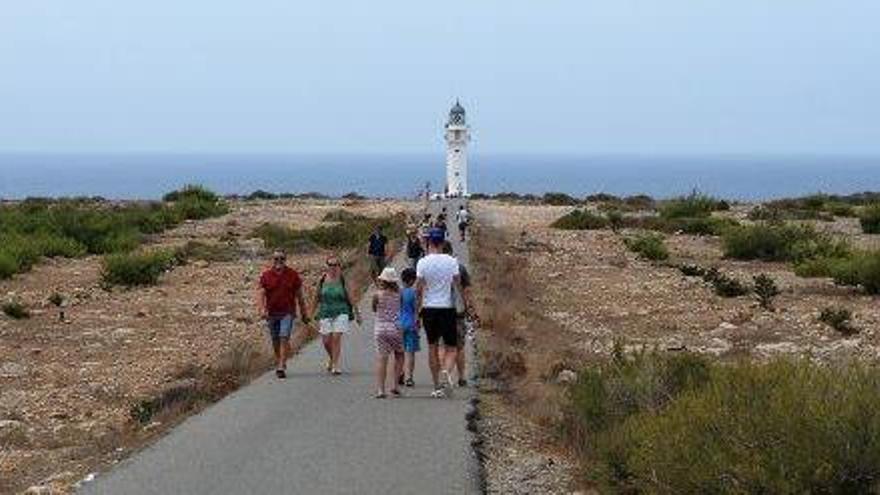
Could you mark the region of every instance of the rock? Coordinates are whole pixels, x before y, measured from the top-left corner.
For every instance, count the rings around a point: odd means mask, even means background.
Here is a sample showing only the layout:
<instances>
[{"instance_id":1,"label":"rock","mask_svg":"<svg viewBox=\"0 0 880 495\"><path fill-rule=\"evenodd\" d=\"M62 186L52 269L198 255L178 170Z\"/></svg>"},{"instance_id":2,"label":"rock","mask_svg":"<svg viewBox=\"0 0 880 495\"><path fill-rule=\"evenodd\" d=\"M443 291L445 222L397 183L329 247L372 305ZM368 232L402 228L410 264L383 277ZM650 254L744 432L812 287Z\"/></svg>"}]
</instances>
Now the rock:
<instances>
[{"instance_id":1,"label":"rock","mask_svg":"<svg viewBox=\"0 0 880 495\"><path fill-rule=\"evenodd\" d=\"M738 326L732 323L726 321L719 324L718 329L724 331L730 331L738 329Z\"/></svg>"},{"instance_id":2,"label":"rock","mask_svg":"<svg viewBox=\"0 0 880 495\"><path fill-rule=\"evenodd\" d=\"M118 338L128 336L135 333L136 331L135 329L131 328L119 328L115 330L114 330L111 335Z\"/></svg>"},{"instance_id":3,"label":"rock","mask_svg":"<svg viewBox=\"0 0 880 495\"><path fill-rule=\"evenodd\" d=\"M52 491L51 487L43 485L35 485L28 488L24 493L27 495L51 495Z\"/></svg>"},{"instance_id":4,"label":"rock","mask_svg":"<svg viewBox=\"0 0 880 495\"><path fill-rule=\"evenodd\" d=\"M565 384L572 383L576 381L578 376L576 372L572 370L566 369L562 369L557 375L555 381L560 384Z\"/></svg>"},{"instance_id":5,"label":"rock","mask_svg":"<svg viewBox=\"0 0 880 495\"><path fill-rule=\"evenodd\" d=\"M135 316L139 318L143 318L147 316L147 315L146 311L142 310L138 310L135 315Z\"/></svg>"},{"instance_id":6,"label":"rock","mask_svg":"<svg viewBox=\"0 0 880 495\"><path fill-rule=\"evenodd\" d=\"M17 363L11 362L6 362L1 364L0 365L0 378L19 378L25 375L27 371L26 367Z\"/></svg>"},{"instance_id":7,"label":"rock","mask_svg":"<svg viewBox=\"0 0 880 495\"><path fill-rule=\"evenodd\" d=\"M802 351L801 347L791 342L781 342L777 343L760 344L755 347L755 352L768 356L780 354L794 354Z\"/></svg>"}]
</instances>

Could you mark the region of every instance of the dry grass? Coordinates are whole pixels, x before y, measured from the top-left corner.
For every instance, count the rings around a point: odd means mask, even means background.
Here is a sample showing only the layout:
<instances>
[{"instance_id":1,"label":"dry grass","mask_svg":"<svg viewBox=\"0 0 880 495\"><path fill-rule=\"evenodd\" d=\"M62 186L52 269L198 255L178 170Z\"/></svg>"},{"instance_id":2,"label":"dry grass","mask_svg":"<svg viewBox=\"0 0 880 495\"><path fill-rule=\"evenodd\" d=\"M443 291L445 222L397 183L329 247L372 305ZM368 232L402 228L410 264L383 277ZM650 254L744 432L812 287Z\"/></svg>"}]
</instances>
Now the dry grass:
<instances>
[{"instance_id":1,"label":"dry grass","mask_svg":"<svg viewBox=\"0 0 880 495\"><path fill-rule=\"evenodd\" d=\"M556 426L562 415L564 395L560 387L548 386L562 369L572 368L577 359L568 344L567 332L556 323L541 313L534 303L534 285L529 283L522 268L527 262L525 258L527 247L517 246L502 230L478 224L471 241L471 253L475 269L475 282L478 310L482 318L481 364L484 376L494 381L500 391L527 417L543 426Z\"/></svg>"}]
</instances>

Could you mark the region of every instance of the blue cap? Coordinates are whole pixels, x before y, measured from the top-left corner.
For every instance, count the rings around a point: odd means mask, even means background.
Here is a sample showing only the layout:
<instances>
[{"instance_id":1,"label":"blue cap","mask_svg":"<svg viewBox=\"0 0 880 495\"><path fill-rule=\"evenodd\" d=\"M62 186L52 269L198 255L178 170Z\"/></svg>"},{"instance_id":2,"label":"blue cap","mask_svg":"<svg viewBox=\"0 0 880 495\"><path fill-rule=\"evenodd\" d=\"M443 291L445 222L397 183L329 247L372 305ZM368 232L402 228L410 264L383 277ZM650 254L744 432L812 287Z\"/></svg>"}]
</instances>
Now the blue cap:
<instances>
[{"instance_id":1,"label":"blue cap","mask_svg":"<svg viewBox=\"0 0 880 495\"><path fill-rule=\"evenodd\" d=\"M438 228L431 228L428 234L429 241L439 243L445 241L445 234L443 230Z\"/></svg>"}]
</instances>

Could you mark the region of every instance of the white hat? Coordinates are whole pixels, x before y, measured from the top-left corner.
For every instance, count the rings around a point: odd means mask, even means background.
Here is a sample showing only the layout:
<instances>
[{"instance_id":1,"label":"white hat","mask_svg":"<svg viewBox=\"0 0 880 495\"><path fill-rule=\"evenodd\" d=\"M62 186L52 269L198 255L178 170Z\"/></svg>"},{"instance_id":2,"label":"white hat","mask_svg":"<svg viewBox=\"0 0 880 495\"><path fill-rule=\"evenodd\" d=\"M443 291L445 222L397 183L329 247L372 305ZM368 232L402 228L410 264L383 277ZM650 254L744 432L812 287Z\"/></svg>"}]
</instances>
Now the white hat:
<instances>
[{"instance_id":1,"label":"white hat","mask_svg":"<svg viewBox=\"0 0 880 495\"><path fill-rule=\"evenodd\" d=\"M391 267L385 267L379 276L378 279L383 281L395 283L399 281L395 268Z\"/></svg>"}]
</instances>

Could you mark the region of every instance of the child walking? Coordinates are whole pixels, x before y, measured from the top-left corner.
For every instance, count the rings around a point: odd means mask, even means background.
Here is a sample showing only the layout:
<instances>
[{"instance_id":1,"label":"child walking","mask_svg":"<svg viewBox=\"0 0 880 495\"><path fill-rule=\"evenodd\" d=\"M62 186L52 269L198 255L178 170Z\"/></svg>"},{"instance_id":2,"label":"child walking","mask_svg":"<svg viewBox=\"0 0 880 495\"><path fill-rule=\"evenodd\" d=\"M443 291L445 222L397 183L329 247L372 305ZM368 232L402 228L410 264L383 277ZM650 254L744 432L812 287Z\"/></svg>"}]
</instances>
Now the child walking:
<instances>
[{"instance_id":1,"label":"child walking","mask_svg":"<svg viewBox=\"0 0 880 495\"><path fill-rule=\"evenodd\" d=\"M386 397L386 383L388 379L387 367L389 356L394 354L394 372L391 393L396 396L401 395L397 383L397 377L402 376L404 355L403 342L403 337L399 324L401 301L396 270L392 267L385 267L377 279L379 291L373 296L372 307L375 313L375 322L374 327L377 355L376 367L377 389L376 398L381 399Z\"/></svg>"},{"instance_id":2,"label":"child walking","mask_svg":"<svg viewBox=\"0 0 880 495\"><path fill-rule=\"evenodd\" d=\"M403 331L403 345L405 353L405 386L410 387L414 386L413 376L415 353L420 351L420 338L416 322L416 303L417 296L415 288L413 287L417 277L415 269L407 268L402 272L401 277L404 286L401 292L400 325Z\"/></svg>"}]
</instances>

